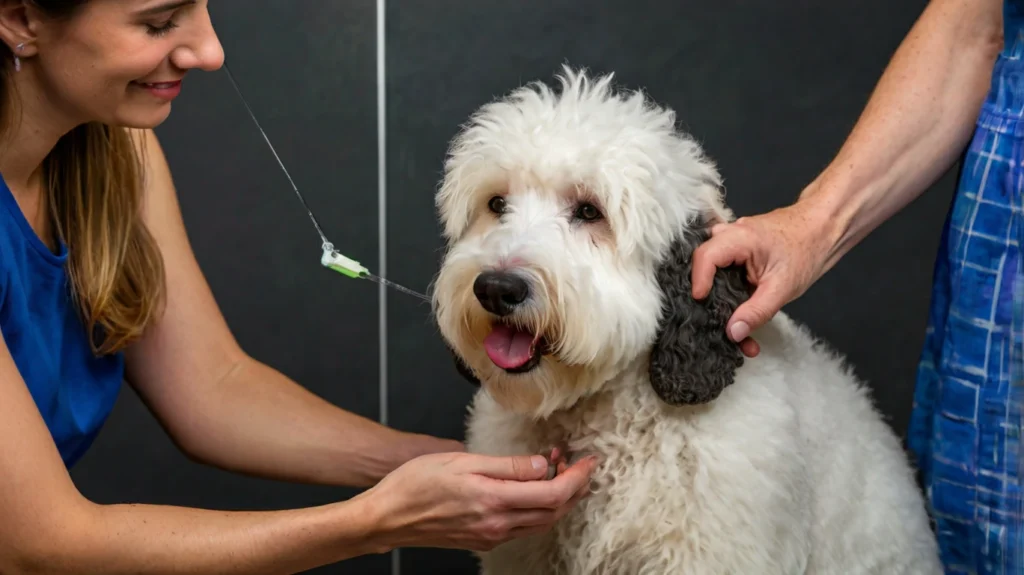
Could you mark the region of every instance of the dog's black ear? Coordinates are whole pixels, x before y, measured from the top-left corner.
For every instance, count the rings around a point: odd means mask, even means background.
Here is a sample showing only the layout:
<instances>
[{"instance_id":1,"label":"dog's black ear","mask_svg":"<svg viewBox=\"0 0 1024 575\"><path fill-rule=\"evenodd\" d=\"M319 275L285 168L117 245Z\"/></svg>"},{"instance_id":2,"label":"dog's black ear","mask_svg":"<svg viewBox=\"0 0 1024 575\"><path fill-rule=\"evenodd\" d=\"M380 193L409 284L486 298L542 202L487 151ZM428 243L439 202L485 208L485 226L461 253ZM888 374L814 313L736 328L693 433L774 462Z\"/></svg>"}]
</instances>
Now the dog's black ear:
<instances>
[{"instance_id":1,"label":"dog's black ear","mask_svg":"<svg viewBox=\"0 0 1024 575\"><path fill-rule=\"evenodd\" d=\"M704 228L697 230L686 230L673 244L658 268L656 278L664 295L663 310L658 334L651 353L649 371L651 385L661 399L670 405L692 405L712 402L733 381L735 373L744 361L739 345L728 338L725 327L732 313L749 295L744 267L736 266L718 270L710 294L702 300L694 300L691 289L692 255L697 246L710 236Z\"/></svg>"},{"instance_id":2,"label":"dog's black ear","mask_svg":"<svg viewBox=\"0 0 1024 575\"><path fill-rule=\"evenodd\" d=\"M473 372L472 370L452 348L448 345L448 349L451 354L454 361L457 372L471 384L477 387L481 387L481 382Z\"/></svg>"}]
</instances>

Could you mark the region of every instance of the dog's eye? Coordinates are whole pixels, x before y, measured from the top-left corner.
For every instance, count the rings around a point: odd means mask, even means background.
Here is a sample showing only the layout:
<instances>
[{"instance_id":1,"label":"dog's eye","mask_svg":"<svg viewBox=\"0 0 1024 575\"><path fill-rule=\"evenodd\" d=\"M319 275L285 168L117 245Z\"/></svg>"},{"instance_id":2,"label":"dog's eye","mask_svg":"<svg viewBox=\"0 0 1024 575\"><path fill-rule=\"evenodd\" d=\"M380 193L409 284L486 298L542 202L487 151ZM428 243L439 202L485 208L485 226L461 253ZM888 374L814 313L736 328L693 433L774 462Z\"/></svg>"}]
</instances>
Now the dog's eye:
<instances>
[{"instance_id":1,"label":"dog's eye","mask_svg":"<svg viewBox=\"0 0 1024 575\"><path fill-rule=\"evenodd\" d=\"M600 211L593 204L587 203L583 203L578 206L574 214L574 217L583 221L594 221L600 219L602 215Z\"/></svg>"},{"instance_id":2,"label":"dog's eye","mask_svg":"<svg viewBox=\"0 0 1024 575\"><path fill-rule=\"evenodd\" d=\"M489 209L496 214L503 214L506 206L506 200L501 196L494 196L489 200L488 205Z\"/></svg>"}]
</instances>

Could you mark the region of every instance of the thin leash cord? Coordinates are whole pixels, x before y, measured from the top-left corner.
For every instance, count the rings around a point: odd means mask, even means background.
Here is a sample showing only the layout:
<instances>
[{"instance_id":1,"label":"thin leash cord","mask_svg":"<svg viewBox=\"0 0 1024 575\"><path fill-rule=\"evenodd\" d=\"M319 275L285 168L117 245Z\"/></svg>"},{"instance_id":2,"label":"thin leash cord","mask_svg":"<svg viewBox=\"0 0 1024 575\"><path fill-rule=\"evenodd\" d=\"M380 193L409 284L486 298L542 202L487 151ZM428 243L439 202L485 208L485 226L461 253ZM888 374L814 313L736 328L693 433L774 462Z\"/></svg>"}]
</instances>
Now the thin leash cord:
<instances>
[{"instance_id":1,"label":"thin leash cord","mask_svg":"<svg viewBox=\"0 0 1024 575\"><path fill-rule=\"evenodd\" d=\"M312 211L305 200L270 140L257 119L248 102L242 93L231 72L227 64L224 62L223 67L227 76L240 100L241 100L247 112L261 134L267 145L306 211L316 230L322 240L324 249L333 251L333 245L327 238Z\"/></svg>"},{"instance_id":2,"label":"thin leash cord","mask_svg":"<svg viewBox=\"0 0 1024 575\"><path fill-rule=\"evenodd\" d=\"M333 244L329 241L308 204L302 195L266 133L259 122L230 71L229 67L224 63L223 68L236 93L243 104L249 116L259 131L282 171L288 180L296 195L303 206L322 241L322 248L333 253L335 250ZM365 273L361 277L395 289L399 291L416 297L426 302L430 302L430 298L422 293L412 290L394 282L371 273Z\"/></svg>"}]
</instances>

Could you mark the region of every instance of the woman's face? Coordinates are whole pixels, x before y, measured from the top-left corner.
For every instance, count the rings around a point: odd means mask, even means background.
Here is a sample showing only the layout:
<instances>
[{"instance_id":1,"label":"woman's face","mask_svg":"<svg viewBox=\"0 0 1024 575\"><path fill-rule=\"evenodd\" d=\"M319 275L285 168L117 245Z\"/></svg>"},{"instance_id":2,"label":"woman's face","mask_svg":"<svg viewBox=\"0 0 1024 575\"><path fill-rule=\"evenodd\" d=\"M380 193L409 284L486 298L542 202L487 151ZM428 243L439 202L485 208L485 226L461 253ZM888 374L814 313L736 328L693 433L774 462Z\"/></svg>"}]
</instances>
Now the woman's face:
<instances>
[{"instance_id":1,"label":"woman's face","mask_svg":"<svg viewBox=\"0 0 1024 575\"><path fill-rule=\"evenodd\" d=\"M151 128L161 123L169 114L172 101L182 89L182 79L190 69L216 70L223 64L224 53L211 23L206 0L90 0L82 5L67 19L51 18L28 3L24 12L28 41L21 52L22 70L12 73L14 82L20 81L19 74L37 83L37 91L76 122L96 121L137 128Z\"/></svg>"}]
</instances>

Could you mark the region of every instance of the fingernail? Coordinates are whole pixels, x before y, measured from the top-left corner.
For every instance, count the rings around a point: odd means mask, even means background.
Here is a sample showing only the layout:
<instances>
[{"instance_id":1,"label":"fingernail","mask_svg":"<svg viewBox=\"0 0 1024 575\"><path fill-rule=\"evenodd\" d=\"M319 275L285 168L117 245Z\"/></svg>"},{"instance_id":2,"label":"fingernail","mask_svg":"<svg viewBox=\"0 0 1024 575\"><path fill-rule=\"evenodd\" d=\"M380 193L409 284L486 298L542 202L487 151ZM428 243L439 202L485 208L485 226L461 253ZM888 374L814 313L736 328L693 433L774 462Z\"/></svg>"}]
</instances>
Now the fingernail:
<instances>
[{"instance_id":1,"label":"fingernail","mask_svg":"<svg viewBox=\"0 0 1024 575\"><path fill-rule=\"evenodd\" d=\"M535 470L548 470L548 461L542 456L531 456L531 464Z\"/></svg>"},{"instance_id":2,"label":"fingernail","mask_svg":"<svg viewBox=\"0 0 1024 575\"><path fill-rule=\"evenodd\" d=\"M732 339L737 343L742 341L748 337L750 333L750 328L744 321L737 321L730 330Z\"/></svg>"}]
</instances>

